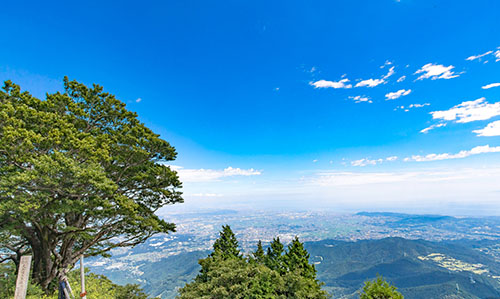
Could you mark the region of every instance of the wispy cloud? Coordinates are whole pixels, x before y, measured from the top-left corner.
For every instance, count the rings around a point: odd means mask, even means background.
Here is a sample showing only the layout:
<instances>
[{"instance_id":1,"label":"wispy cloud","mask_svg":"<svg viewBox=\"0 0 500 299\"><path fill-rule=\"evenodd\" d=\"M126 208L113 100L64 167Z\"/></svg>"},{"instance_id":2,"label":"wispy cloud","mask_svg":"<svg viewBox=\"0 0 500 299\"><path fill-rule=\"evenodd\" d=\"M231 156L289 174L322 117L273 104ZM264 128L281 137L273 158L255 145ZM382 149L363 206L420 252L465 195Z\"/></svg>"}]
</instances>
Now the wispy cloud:
<instances>
[{"instance_id":1,"label":"wispy cloud","mask_svg":"<svg viewBox=\"0 0 500 299\"><path fill-rule=\"evenodd\" d=\"M385 67L393 64L391 61L387 60L386 60L384 64L381 66L380 67L381 69L385 68Z\"/></svg>"},{"instance_id":2,"label":"wispy cloud","mask_svg":"<svg viewBox=\"0 0 500 299\"><path fill-rule=\"evenodd\" d=\"M500 85L500 83L492 83L484 86L482 86L482 89L488 89L496 87L499 87Z\"/></svg>"},{"instance_id":3,"label":"wispy cloud","mask_svg":"<svg viewBox=\"0 0 500 299\"><path fill-rule=\"evenodd\" d=\"M350 79L345 78L338 81L333 81L321 80L314 82L310 82L310 85L314 86L316 88L326 88L343 89L347 89L352 88L352 84L348 84L349 80Z\"/></svg>"},{"instance_id":4,"label":"wispy cloud","mask_svg":"<svg viewBox=\"0 0 500 299\"><path fill-rule=\"evenodd\" d=\"M369 79L363 80L359 82L354 86L357 87L368 87L372 88L377 86L383 84L387 83L386 80L387 79L395 73L394 69L396 68L394 66L389 69L387 74L383 76L379 79Z\"/></svg>"},{"instance_id":5,"label":"wispy cloud","mask_svg":"<svg viewBox=\"0 0 500 299\"><path fill-rule=\"evenodd\" d=\"M496 50L498 51L495 51L494 55L496 58L496 62L500 61L500 50Z\"/></svg>"},{"instance_id":6,"label":"wispy cloud","mask_svg":"<svg viewBox=\"0 0 500 299\"><path fill-rule=\"evenodd\" d=\"M354 86L356 87L375 87L386 82L385 81L384 79L366 79L368 80L363 80L359 82Z\"/></svg>"},{"instance_id":7,"label":"wispy cloud","mask_svg":"<svg viewBox=\"0 0 500 299\"><path fill-rule=\"evenodd\" d=\"M448 121L455 121L458 123L466 123L479 120L486 120L496 116L500 115L500 102L489 104L484 97L478 99L474 101L467 101L453 107L447 110L441 111L434 111L430 113L434 119L440 119Z\"/></svg>"},{"instance_id":8,"label":"wispy cloud","mask_svg":"<svg viewBox=\"0 0 500 299\"><path fill-rule=\"evenodd\" d=\"M485 56L493 53L493 51L488 51L482 54L470 56L471 57L466 58L466 60L471 61L478 59L479 59Z\"/></svg>"},{"instance_id":9,"label":"wispy cloud","mask_svg":"<svg viewBox=\"0 0 500 299\"><path fill-rule=\"evenodd\" d=\"M408 112L410 109L417 108L422 108L426 106L430 106L430 103L426 103L422 104L411 104L407 106L399 106L395 109L394 110L400 109L406 111L404 112Z\"/></svg>"},{"instance_id":10,"label":"wispy cloud","mask_svg":"<svg viewBox=\"0 0 500 299\"><path fill-rule=\"evenodd\" d=\"M399 83L405 80L406 78L406 76L401 76L401 77L397 79L398 84Z\"/></svg>"},{"instance_id":11,"label":"wispy cloud","mask_svg":"<svg viewBox=\"0 0 500 299\"><path fill-rule=\"evenodd\" d=\"M142 98L138 98L134 101L137 103L140 103L142 100Z\"/></svg>"},{"instance_id":12,"label":"wispy cloud","mask_svg":"<svg viewBox=\"0 0 500 299\"><path fill-rule=\"evenodd\" d=\"M372 160L363 158L363 159L352 161L351 160L351 165L354 166L358 166L362 167L370 165L375 165L383 162L383 159Z\"/></svg>"},{"instance_id":13,"label":"wispy cloud","mask_svg":"<svg viewBox=\"0 0 500 299\"><path fill-rule=\"evenodd\" d=\"M394 100L399 98L399 97L408 95L411 93L411 89L408 90L402 89L395 92L392 92L385 94L386 100Z\"/></svg>"},{"instance_id":14,"label":"wispy cloud","mask_svg":"<svg viewBox=\"0 0 500 299\"><path fill-rule=\"evenodd\" d=\"M454 78L459 76L459 74L453 72L454 66L450 65L450 66L439 65L437 64L429 63L425 65L420 69L415 72L415 74L422 74L416 79L419 80L427 79L429 78L433 80L440 79L449 79Z\"/></svg>"},{"instance_id":15,"label":"wispy cloud","mask_svg":"<svg viewBox=\"0 0 500 299\"><path fill-rule=\"evenodd\" d=\"M349 96L349 99L351 99L355 101L355 103L360 103L364 102L369 103L373 103L371 99L369 97L365 96Z\"/></svg>"},{"instance_id":16,"label":"wispy cloud","mask_svg":"<svg viewBox=\"0 0 500 299\"><path fill-rule=\"evenodd\" d=\"M446 153L436 154L434 153L423 156L419 155L414 155L410 157L405 158L404 161L407 162L409 161L422 162L436 161L452 159L459 159L468 157L474 155L489 153L495 153L500 152L500 146L495 147L491 147L488 145L483 146L479 146L475 147L470 150L463 150L459 152L454 154Z\"/></svg>"},{"instance_id":17,"label":"wispy cloud","mask_svg":"<svg viewBox=\"0 0 500 299\"><path fill-rule=\"evenodd\" d=\"M439 124L435 124L430 126L426 128L421 130L420 133L426 134L427 133L431 130L433 130L433 129L446 126L446 123L441 123Z\"/></svg>"},{"instance_id":18,"label":"wispy cloud","mask_svg":"<svg viewBox=\"0 0 500 299\"><path fill-rule=\"evenodd\" d=\"M170 165L172 169L177 171L181 181L186 182L202 182L217 181L221 179L226 177L239 176L252 176L261 175L261 171L253 169L254 168L246 169L228 167L222 170L206 169L186 169L180 166Z\"/></svg>"},{"instance_id":19,"label":"wispy cloud","mask_svg":"<svg viewBox=\"0 0 500 299\"><path fill-rule=\"evenodd\" d=\"M390 77L394 74L395 74L395 70L394 72L395 67L394 66L390 68L388 72L384 77L383 75L383 79L386 79Z\"/></svg>"},{"instance_id":20,"label":"wispy cloud","mask_svg":"<svg viewBox=\"0 0 500 299\"><path fill-rule=\"evenodd\" d=\"M310 179L310 184L325 187L336 187L381 184L391 184L392 187L400 185L392 183L405 182L413 186L417 183L430 183L432 182L439 183L456 180L461 181L465 180L468 181L490 177L495 178L500 177L500 169L494 168L490 169L464 169L442 170L414 171L386 172L325 172L317 173L316 176ZM457 185L452 185L452 191Z\"/></svg>"},{"instance_id":21,"label":"wispy cloud","mask_svg":"<svg viewBox=\"0 0 500 299\"><path fill-rule=\"evenodd\" d=\"M486 137L495 136L500 136L500 121L495 121L493 122L488 124L485 128L478 130L474 130L473 132L477 134L479 136L488 136Z\"/></svg>"},{"instance_id":22,"label":"wispy cloud","mask_svg":"<svg viewBox=\"0 0 500 299\"><path fill-rule=\"evenodd\" d=\"M370 165L375 165L380 164L387 161L388 162L393 162L397 160L399 158L396 156L391 156L384 159L381 158L377 159L371 159L365 158L353 161L351 161L351 166L360 167L362 167Z\"/></svg>"}]
</instances>

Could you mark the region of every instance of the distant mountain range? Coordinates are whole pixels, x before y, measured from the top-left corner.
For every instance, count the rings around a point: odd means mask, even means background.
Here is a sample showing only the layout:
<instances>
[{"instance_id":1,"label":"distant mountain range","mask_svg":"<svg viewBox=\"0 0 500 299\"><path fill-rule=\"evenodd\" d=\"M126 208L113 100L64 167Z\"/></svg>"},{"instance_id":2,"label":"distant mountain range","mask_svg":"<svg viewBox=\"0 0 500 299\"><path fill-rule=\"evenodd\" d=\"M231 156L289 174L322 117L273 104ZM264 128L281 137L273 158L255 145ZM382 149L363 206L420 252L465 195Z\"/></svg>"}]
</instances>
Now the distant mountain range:
<instances>
[{"instance_id":1,"label":"distant mountain range","mask_svg":"<svg viewBox=\"0 0 500 299\"><path fill-rule=\"evenodd\" d=\"M257 240L262 239L266 245L272 237L279 235L286 244L288 238L298 235L304 242L318 273L318 278L325 283L324 288L336 298L357 298L364 281L375 278L379 274L398 287L407 299L452 298L500 298L500 217L469 218L434 215L416 215L376 212L363 212L352 215L339 215L324 213L283 213L275 214L243 213L234 211L182 214L171 220L178 224L179 231L175 234L154 236L145 243L133 248L114 250L112 259L89 259L88 264L93 272L104 274L116 283L139 283L150 295L173 299L177 293L176 289L183 286L197 275L199 269L198 260L207 256L222 224L228 223L236 232L243 250L247 253L253 250Z\"/></svg>"},{"instance_id":2,"label":"distant mountain range","mask_svg":"<svg viewBox=\"0 0 500 299\"><path fill-rule=\"evenodd\" d=\"M424 299L435 298L500 298L500 264L491 257L471 248L455 244L431 242L420 240L408 240L401 238L386 238L379 240L366 240L354 242L330 241L311 242L306 244L312 258L317 264L318 278L325 282L325 288L336 298L357 298L357 293L362 286L364 281L375 278L379 274L395 285L406 298Z\"/></svg>"},{"instance_id":3,"label":"distant mountain range","mask_svg":"<svg viewBox=\"0 0 500 299\"><path fill-rule=\"evenodd\" d=\"M431 242L422 240L409 240L401 238L386 238L378 240L365 240L354 242L327 240L306 243L306 247L311 256L311 262L315 263L319 279L325 283L324 288L332 294L334 298L358 298L358 293L365 281L381 275L396 286L405 297L412 299L447 298L500 298L500 264L491 257L472 248L454 243ZM192 280L199 271L198 259L206 257L209 251L195 251L171 256L152 263L145 263L138 268L143 273L140 278L145 290L152 295L164 298L175 298L177 288ZM123 282L130 282L121 271L112 271L106 274L114 281Z\"/></svg>"}]
</instances>

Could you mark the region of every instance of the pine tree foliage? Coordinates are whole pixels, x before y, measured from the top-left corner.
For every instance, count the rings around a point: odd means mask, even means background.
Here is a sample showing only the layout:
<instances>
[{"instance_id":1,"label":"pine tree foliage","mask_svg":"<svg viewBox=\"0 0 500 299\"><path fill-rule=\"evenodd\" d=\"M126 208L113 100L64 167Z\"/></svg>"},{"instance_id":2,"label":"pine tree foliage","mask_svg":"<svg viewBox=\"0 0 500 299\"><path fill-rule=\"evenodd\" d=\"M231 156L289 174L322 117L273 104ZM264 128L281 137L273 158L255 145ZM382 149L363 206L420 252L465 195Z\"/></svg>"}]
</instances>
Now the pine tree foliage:
<instances>
[{"instance_id":1,"label":"pine tree foliage","mask_svg":"<svg viewBox=\"0 0 500 299\"><path fill-rule=\"evenodd\" d=\"M367 281L360 296L360 299L402 299L404 298L402 294L398 292L396 287L392 286L386 281L382 277L378 276L374 281Z\"/></svg>"},{"instance_id":2,"label":"pine tree foliage","mask_svg":"<svg viewBox=\"0 0 500 299\"><path fill-rule=\"evenodd\" d=\"M279 237L275 237L277 238L273 238L273 240L267 250L267 254L266 259L265 261L267 266L271 269L277 271L282 274L285 272L285 267L283 257L284 250L284 246L280 241Z\"/></svg>"},{"instance_id":3,"label":"pine tree foliage","mask_svg":"<svg viewBox=\"0 0 500 299\"><path fill-rule=\"evenodd\" d=\"M284 247L279 238L275 238L268 249L268 253L265 255L261 240L257 245L257 249L247 258L243 258L239 253L235 254L237 247L237 242L229 226L224 226L219 238L214 245L214 251L206 258L199 261L202 268L195 280L179 290L181 299L210 298L243 298L266 299L274 298L281 299L294 298L298 299L307 298L316 299L329 298L328 294L321 289L322 283L315 279L314 267L310 268L306 267L304 263L309 263L303 259L309 256L297 237L288 248L292 251L287 259L289 267L285 267L285 258L289 252L285 252ZM272 269L269 265L274 265Z\"/></svg>"},{"instance_id":4,"label":"pine tree foliage","mask_svg":"<svg viewBox=\"0 0 500 299\"><path fill-rule=\"evenodd\" d=\"M288 249L283 258L285 266L289 272L296 272L305 278L314 279L316 278L316 271L315 266L309 263L309 259L310 255L305 249L303 244L299 241L298 237L295 237L291 244L288 247Z\"/></svg>"},{"instance_id":5,"label":"pine tree foliage","mask_svg":"<svg viewBox=\"0 0 500 299\"><path fill-rule=\"evenodd\" d=\"M240 257L240 252L238 248L238 242L235 235L231 229L229 225L224 225L221 232L219 238L215 242L213 246L214 251L210 256L216 256L216 255L220 256L224 259L235 257Z\"/></svg>"},{"instance_id":6,"label":"pine tree foliage","mask_svg":"<svg viewBox=\"0 0 500 299\"><path fill-rule=\"evenodd\" d=\"M175 231L175 225L159 218L155 213L161 207L183 201L178 190L181 186L177 173L164 163L176 158L175 149L168 143L138 120L137 114L126 109L125 104L98 86L88 87L80 83L64 78L65 93L47 94L45 100L37 99L27 92L22 92L20 87L7 80L0 94L0 261L10 259L17 265L22 254L33 255L32 279L48 294L55 290L58 282L83 254L87 256L106 255L112 248L133 246L141 243L156 233Z\"/></svg>"},{"instance_id":7,"label":"pine tree foliage","mask_svg":"<svg viewBox=\"0 0 500 299\"><path fill-rule=\"evenodd\" d=\"M255 263L264 264L266 256L265 257L265 253L263 249L261 240L259 240L257 244L257 248L255 252L252 253L252 259L250 260L257 262Z\"/></svg>"}]
</instances>

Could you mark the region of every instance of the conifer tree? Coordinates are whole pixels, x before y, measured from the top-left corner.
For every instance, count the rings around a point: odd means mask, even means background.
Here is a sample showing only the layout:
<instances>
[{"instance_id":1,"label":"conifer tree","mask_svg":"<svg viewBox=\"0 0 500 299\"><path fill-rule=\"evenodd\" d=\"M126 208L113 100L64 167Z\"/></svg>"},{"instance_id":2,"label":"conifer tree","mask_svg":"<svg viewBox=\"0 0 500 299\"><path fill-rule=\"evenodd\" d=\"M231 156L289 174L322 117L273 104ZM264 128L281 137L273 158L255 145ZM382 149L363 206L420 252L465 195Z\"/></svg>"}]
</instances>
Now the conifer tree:
<instances>
[{"instance_id":1,"label":"conifer tree","mask_svg":"<svg viewBox=\"0 0 500 299\"><path fill-rule=\"evenodd\" d=\"M279 237L275 238L274 238L270 245L270 246L267 251L266 262L266 267L267 265L270 269L275 270L282 274L286 271L285 270L283 262L283 258L284 246L280 241Z\"/></svg>"},{"instance_id":2,"label":"conifer tree","mask_svg":"<svg viewBox=\"0 0 500 299\"><path fill-rule=\"evenodd\" d=\"M298 237L295 237L288 247L288 250L283 257L284 263L286 267L289 272L298 272L302 277L308 278L315 279L316 275L316 271L315 266L309 263L309 259L310 255L304 247L303 243L299 241Z\"/></svg>"},{"instance_id":3,"label":"conifer tree","mask_svg":"<svg viewBox=\"0 0 500 299\"><path fill-rule=\"evenodd\" d=\"M258 241L258 242L256 251L252 253L252 260L260 264L264 264L266 256L265 257L265 253L263 249L261 240Z\"/></svg>"},{"instance_id":4,"label":"conifer tree","mask_svg":"<svg viewBox=\"0 0 500 299\"><path fill-rule=\"evenodd\" d=\"M376 280L372 281L366 281L364 286L363 291L360 296L360 299L402 299L404 298L402 294L398 292L396 287L392 286L379 275Z\"/></svg>"},{"instance_id":5,"label":"conifer tree","mask_svg":"<svg viewBox=\"0 0 500 299\"><path fill-rule=\"evenodd\" d=\"M214 252L210 255L213 256L217 255L225 259L235 257L240 257L240 252L238 248L238 242L234 234L229 225L224 225L221 232L219 238L215 242L213 246Z\"/></svg>"}]
</instances>

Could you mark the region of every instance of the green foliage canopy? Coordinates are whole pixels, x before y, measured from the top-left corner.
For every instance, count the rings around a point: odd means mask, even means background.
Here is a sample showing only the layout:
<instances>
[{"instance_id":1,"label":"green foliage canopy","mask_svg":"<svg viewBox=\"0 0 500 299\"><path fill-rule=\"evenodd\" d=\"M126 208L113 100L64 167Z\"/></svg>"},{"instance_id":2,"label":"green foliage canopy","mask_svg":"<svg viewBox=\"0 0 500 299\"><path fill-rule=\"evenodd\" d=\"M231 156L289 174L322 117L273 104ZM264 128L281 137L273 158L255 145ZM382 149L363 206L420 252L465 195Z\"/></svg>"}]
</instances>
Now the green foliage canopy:
<instances>
[{"instance_id":1,"label":"green foliage canopy","mask_svg":"<svg viewBox=\"0 0 500 299\"><path fill-rule=\"evenodd\" d=\"M257 246L257 250L249 258L243 258L239 253L236 239L229 226L224 226L219 238L214 245L214 251L206 258L199 261L202 268L199 275L190 283L180 290L180 299L209 298L284 298L329 298L328 294L320 288L322 284L316 278L316 271L313 266L309 264L307 259L309 255L297 238L291 243L286 254L283 246L277 237L271 245L272 249L265 255L260 240ZM267 265L280 265L277 269L272 268ZM220 246L224 244L229 246Z\"/></svg>"},{"instance_id":2,"label":"green foliage canopy","mask_svg":"<svg viewBox=\"0 0 500 299\"><path fill-rule=\"evenodd\" d=\"M366 281L364 286L363 291L360 296L360 299L402 299L404 298L402 294L398 292L396 287L389 285L389 283L379 276L373 281Z\"/></svg>"},{"instance_id":3,"label":"green foliage canopy","mask_svg":"<svg viewBox=\"0 0 500 299\"><path fill-rule=\"evenodd\" d=\"M112 283L106 276L91 273L86 270L86 286L87 298L103 298L126 299L148 299L147 294L143 292L141 288L135 284L128 284L123 286ZM0 264L0 294L2 294L2 298L13 298L15 290L15 282L16 278L15 271L15 266L13 262L10 261L5 263ZM46 295L38 285L29 282L26 299L56 299L58 298L57 294L50 295ZM76 269L67 273L68 281L72 287L74 296L78 298L80 287L80 270Z\"/></svg>"},{"instance_id":4,"label":"green foliage canopy","mask_svg":"<svg viewBox=\"0 0 500 299\"><path fill-rule=\"evenodd\" d=\"M11 259L17 263L21 255L28 253L33 255L33 279L48 293L56 288L57 281L78 259L81 254L88 256L101 255L116 247L132 246L143 242L154 233L174 231L175 225L159 218L155 213L160 207L182 201L180 192L181 184L176 173L162 162L174 160L176 156L175 149L139 121L136 113L128 111L123 103L97 85L90 88L80 83L64 78L65 93L46 94L46 100L40 100L21 90L19 86L7 81L0 94L0 261Z\"/></svg>"}]
</instances>

